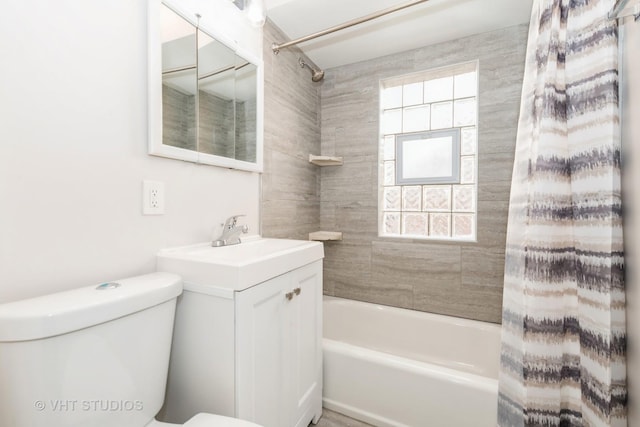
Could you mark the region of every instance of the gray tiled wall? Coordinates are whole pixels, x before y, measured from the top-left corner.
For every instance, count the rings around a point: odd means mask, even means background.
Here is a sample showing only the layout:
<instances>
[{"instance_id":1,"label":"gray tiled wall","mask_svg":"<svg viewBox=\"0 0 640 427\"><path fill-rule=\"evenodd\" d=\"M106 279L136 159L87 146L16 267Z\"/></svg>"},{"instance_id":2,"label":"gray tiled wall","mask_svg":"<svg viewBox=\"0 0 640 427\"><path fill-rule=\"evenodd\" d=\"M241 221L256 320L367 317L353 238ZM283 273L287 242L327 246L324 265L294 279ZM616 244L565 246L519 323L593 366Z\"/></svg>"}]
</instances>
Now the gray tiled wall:
<instances>
[{"instance_id":1,"label":"gray tiled wall","mask_svg":"<svg viewBox=\"0 0 640 427\"><path fill-rule=\"evenodd\" d=\"M283 49L276 57L271 50L272 43L285 40L284 36L269 20L264 28L265 101L264 108L264 171L262 179L261 227L263 236L300 239L308 239L308 233L319 230L320 222L320 172L318 167L307 162L309 154L318 154L320 150L320 83L313 83L308 69L301 69L297 62L302 53L296 48ZM305 61L311 62L305 57Z\"/></svg>"},{"instance_id":2,"label":"gray tiled wall","mask_svg":"<svg viewBox=\"0 0 640 427\"><path fill-rule=\"evenodd\" d=\"M198 143L196 149L195 134L195 96L187 94L163 84L163 143L169 145L221 156L248 161L255 161L256 156L255 145L248 142L255 141L256 133L256 104L255 100L237 102L219 97L204 91L200 89L198 104L199 122Z\"/></svg>"},{"instance_id":3,"label":"gray tiled wall","mask_svg":"<svg viewBox=\"0 0 640 427\"><path fill-rule=\"evenodd\" d=\"M229 99L224 99L218 96L200 90L198 107L199 109L199 120L198 149L200 152L233 158L235 153L235 130L234 101Z\"/></svg>"},{"instance_id":4,"label":"gray tiled wall","mask_svg":"<svg viewBox=\"0 0 640 427\"><path fill-rule=\"evenodd\" d=\"M265 171L262 178L262 232L264 236L306 239L309 232L321 229L343 231L344 241L325 243L324 289L326 294L391 305L500 323L502 283L508 200L526 45L527 25L519 26L328 70L323 83L311 83L309 72L298 67L299 49L285 49L276 57L270 50L271 43L286 39L269 21L264 33L265 65ZM465 244L416 241L381 238L377 235L379 79L477 59L479 62L480 84L479 111L479 147L478 242ZM320 168L307 163L308 153L344 156L344 166Z\"/></svg>"},{"instance_id":5,"label":"gray tiled wall","mask_svg":"<svg viewBox=\"0 0 640 427\"><path fill-rule=\"evenodd\" d=\"M235 148L235 158L246 161L255 162L256 158L256 146L254 142L256 139L256 99L252 99L236 103Z\"/></svg>"},{"instance_id":6,"label":"gray tiled wall","mask_svg":"<svg viewBox=\"0 0 640 427\"><path fill-rule=\"evenodd\" d=\"M321 91L321 151L323 155L344 156L344 166L321 169L320 226L322 230L343 231L344 241L325 244L324 285L326 294L408 308L500 323L505 243L510 182L514 151L527 36L527 25L514 27L328 70ZM480 92L479 97L478 224L477 243L432 242L379 238L377 231L379 95L379 79L478 59L479 63Z\"/></svg>"},{"instance_id":7,"label":"gray tiled wall","mask_svg":"<svg viewBox=\"0 0 640 427\"><path fill-rule=\"evenodd\" d=\"M196 150L196 137L195 96L193 95L184 93L163 83L162 89L163 111L163 144L192 150Z\"/></svg>"}]
</instances>

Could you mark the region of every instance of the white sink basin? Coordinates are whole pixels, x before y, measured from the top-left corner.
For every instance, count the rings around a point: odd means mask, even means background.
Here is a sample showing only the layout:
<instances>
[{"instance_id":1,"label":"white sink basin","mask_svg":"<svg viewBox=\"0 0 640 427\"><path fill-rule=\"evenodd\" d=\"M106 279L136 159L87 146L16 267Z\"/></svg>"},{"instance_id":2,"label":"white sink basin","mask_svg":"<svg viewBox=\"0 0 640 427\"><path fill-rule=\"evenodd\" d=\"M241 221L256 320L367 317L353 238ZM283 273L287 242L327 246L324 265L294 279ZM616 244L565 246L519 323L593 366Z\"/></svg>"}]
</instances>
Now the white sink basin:
<instances>
[{"instance_id":1,"label":"white sink basin","mask_svg":"<svg viewBox=\"0 0 640 427\"><path fill-rule=\"evenodd\" d=\"M161 250L157 256L157 270L180 274L185 282L185 290L191 285L211 286L236 291L242 290L323 258L323 243L310 241L266 238L248 238L238 245L219 247L213 247L208 243Z\"/></svg>"}]
</instances>

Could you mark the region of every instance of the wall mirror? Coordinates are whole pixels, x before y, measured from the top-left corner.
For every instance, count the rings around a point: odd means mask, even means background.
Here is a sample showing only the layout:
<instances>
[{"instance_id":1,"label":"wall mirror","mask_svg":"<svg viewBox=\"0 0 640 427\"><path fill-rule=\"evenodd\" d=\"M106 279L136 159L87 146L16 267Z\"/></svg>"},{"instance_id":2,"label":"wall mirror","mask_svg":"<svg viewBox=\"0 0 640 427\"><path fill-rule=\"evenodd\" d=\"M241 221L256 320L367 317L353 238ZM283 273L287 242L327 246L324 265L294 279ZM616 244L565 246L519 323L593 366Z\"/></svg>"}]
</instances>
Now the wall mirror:
<instances>
[{"instance_id":1,"label":"wall mirror","mask_svg":"<svg viewBox=\"0 0 640 427\"><path fill-rule=\"evenodd\" d=\"M159 1L151 1L149 8L149 154L218 166L257 172L262 172L262 69L260 61L248 54L232 48L201 25L196 15L190 20L187 14Z\"/></svg>"}]
</instances>

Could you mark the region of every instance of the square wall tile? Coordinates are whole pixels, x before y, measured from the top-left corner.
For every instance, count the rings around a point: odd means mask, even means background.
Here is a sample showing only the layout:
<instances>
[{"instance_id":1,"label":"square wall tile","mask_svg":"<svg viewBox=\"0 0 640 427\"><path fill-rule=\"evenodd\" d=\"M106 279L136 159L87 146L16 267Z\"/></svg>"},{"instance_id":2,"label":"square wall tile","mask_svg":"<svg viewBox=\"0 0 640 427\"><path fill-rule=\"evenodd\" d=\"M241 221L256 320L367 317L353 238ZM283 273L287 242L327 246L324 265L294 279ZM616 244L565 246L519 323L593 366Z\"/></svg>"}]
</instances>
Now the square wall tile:
<instances>
[{"instance_id":1,"label":"square wall tile","mask_svg":"<svg viewBox=\"0 0 640 427\"><path fill-rule=\"evenodd\" d=\"M454 98L460 98L476 96L477 92L478 83L477 82L477 71L467 73L454 76Z\"/></svg>"},{"instance_id":2,"label":"square wall tile","mask_svg":"<svg viewBox=\"0 0 640 427\"><path fill-rule=\"evenodd\" d=\"M423 186L423 211L451 211L451 186L446 185L440 186L430 186Z\"/></svg>"},{"instance_id":3,"label":"square wall tile","mask_svg":"<svg viewBox=\"0 0 640 427\"><path fill-rule=\"evenodd\" d=\"M401 187L396 186L394 187L385 187L384 189L383 210L388 211L401 211Z\"/></svg>"},{"instance_id":4,"label":"square wall tile","mask_svg":"<svg viewBox=\"0 0 640 427\"><path fill-rule=\"evenodd\" d=\"M383 166L384 174L384 180L383 184L386 186L391 186L395 185L395 161L386 161Z\"/></svg>"},{"instance_id":5,"label":"square wall tile","mask_svg":"<svg viewBox=\"0 0 640 427\"><path fill-rule=\"evenodd\" d=\"M388 109L402 107L402 99L403 91L401 86L387 88L382 90L382 109Z\"/></svg>"},{"instance_id":6,"label":"square wall tile","mask_svg":"<svg viewBox=\"0 0 640 427\"><path fill-rule=\"evenodd\" d=\"M432 237L451 237L451 215L447 213L429 213L429 235Z\"/></svg>"},{"instance_id":7,"label":"square wall tile","mask_svg":"<svg viewBox=\"0 0 640 427\"><path fill-rule=\"evenodd\" d=\"M422 201L422 186L402 186L402 211L421 211Z\"/></svg>"},{"instance_id":8,"label":"square wall tile","mask_svg":"<svg viewBox=\"0 0 640 427\"><path fill-rule=\"evenodd\" d=\"M424 90L423 87L423 82L417 82L419 83L407 84L402 87L403 91L403 97L402 106L408 106L422 104L423 102L423 94Z\"/></svg>"},{"instance_id":9,"label":"square wall tile","mask_svg":"<svg viewBox=\"0 0 640 427\"><path fill-rule=\"evenodd\" d=\"M475 234L475 215L471 214L452 214L453 223L453 227L452 231L453 237L466 238L472 238Z\"/></svg>"},{"instance_id":10,"label":"square wall tile","mask_svg":"<svg viewBox=\"0 0 640 427\"><path fill-rule=\"evenodd\" d=\"M476 127L461 128L461 155L469 155L476 154L477 150L477 132Z\"/></svg>"},{"instance_id":11,"label":"square wall tile","mask_svg":"<svg viewBox=\"0 0 640 427\"><path fill-rule=\"evenodd\" d=\"M394 109L392 110L384 110L382 118L382 125L383 133L386 135L401 133L402 131L402 109Z\"/></svg>"},{"instance_id":12,"label":"square wall tile","mask_svg":"<svg viewBox=\"0 0 640 427\"><path fill-rule=\"evenodd\" d=\"M391 135L392 136L385 136L382 143L383 143L383 160L394 160L395 158L395 137Z\"/></svg>"},{"instance_id":13,"label":"square wall tile","mask_svg":"<svg viewBox=\"0 0 640 427\"><path fill-rule=\"evenodd\" d=\"M383 216L383 225L382 230L384 234L400 234L400 229L401 231L400 224L401 226L400 215L402 215L398 212L385 212Z\"/></svg>"},{"instance_id":14,"label":"square wall tile","mask_svg":"<svg viewBox=\"0 0 640 427\"><path fill-rule=\"evenodd\" d=\"M424 82L424 103L430 103L453 99L453 77L445 77L443 78L435 79Z\"/></svg>"},{"instance_id":15,"label":"square wall tile","mask_svg":"<svg viewBox=\"0 0 640 427\"><path fill-rule=\"evenodd\" d=\"M417 106L404 108L403 113L403 132L407 133L428 130L430 125L430 105L424 105L422 106Z\"/></svg>"},{"instance_id":16,"label":"square wall tile","mask_svg":"<svg viewBox=\"0 0 640 427\"><path fill-rule=\"evenodd\" d=\"M453 188L453 212L473 212L475 209L475 190L476 192L475 186L471 185L454 185Z\"/></svg>"},{"instance_id":17,"label":"square wall tile","mask_svg":"<svg viewBox=\"0 0 640 427\"><path fill-rule=\"evenodd\" d=\"M471 184L475 183L475 156L464 156L461 158L460 181L461 184Z\"/></svg>"},{"instance_id":18,"label":"square wall tile","mask_svg":"<svg viewBox=\"0 0 640 427\"><path fill-rule=\"evenodd\" d=\"M454 101L454 126L457 127L472 126L476 125L476 98L468 98Z\"/></svg>"},{"instance_id":19,"label":"square wall tile","mask_svg":"<svg viewBox=\"0 0 640 427\"><path fill-rule=\"evenodd\" d=\"M441 103L437 103L431 104L431 129L444 129L451 128L453 124L453 102L443 102Z\"/></svg>"},{"instance_id":20,"label":"square wall tile","mask_svg":"<svg viewBox=\"0 0 640 427\"><path fill-rule=\"evenodd\" d=\"M402 230L404 235L427 236L428 234L428 214L424 213L402 213Z\"/></svg>"}]
</instances>

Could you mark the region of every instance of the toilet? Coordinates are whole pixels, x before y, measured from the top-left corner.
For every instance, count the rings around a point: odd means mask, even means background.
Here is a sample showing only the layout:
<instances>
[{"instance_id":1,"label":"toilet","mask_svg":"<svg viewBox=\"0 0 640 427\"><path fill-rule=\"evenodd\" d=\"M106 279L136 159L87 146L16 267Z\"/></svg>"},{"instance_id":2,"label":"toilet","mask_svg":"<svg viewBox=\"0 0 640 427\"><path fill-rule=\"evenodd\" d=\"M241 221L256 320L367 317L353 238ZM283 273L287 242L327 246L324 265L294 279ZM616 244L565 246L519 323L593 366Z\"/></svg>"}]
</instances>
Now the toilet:
<instances>
[{"instance_id":1,"label":"toilet","mask_svg":"<svg viewBox=\"0 0 640 427\"><path fill-rule=\"evenodd\" d=\"M156 421L155 417L163 405L169 360L176 300L183 290L180 276L167 273L154 273L0 305L0 426L24 427L169 427L178 425ZM181 425L185 427L260 427L252 422L216 415L200 413Z\"/></svg>"}]
</instances>

